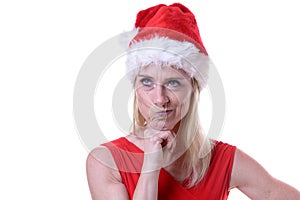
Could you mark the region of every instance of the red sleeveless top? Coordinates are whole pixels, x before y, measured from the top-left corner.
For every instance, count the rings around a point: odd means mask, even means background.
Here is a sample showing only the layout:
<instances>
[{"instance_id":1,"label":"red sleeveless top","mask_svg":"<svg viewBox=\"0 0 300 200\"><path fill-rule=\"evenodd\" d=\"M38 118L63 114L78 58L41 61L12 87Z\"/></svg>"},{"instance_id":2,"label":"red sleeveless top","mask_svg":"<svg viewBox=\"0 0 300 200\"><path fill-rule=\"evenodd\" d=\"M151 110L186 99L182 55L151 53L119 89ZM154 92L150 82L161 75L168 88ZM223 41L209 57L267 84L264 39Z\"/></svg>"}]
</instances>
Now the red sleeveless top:
<instances>
[{"instance_id":1,"label":"red sleeveless top","mask_svg":"<svg viewBox=\"0 0 300 200\"><path fill-rule=\"evenodd\" d=\"M217 141L214 147L210 166L205 176L196 186L187 189L182 184L177 181L165 170L161 169L159 177L158 188L158 200L200 200L198 199L207 200L224 200L228 198L231 173L233 164L236 147L228 144ZM121 175L123 183L125 186L128 192L129 199L132 199L140 174L143 162L143 151L124 137L118 139L102 145L106 146L110 150Z\"/></svg>"}]
</instances>

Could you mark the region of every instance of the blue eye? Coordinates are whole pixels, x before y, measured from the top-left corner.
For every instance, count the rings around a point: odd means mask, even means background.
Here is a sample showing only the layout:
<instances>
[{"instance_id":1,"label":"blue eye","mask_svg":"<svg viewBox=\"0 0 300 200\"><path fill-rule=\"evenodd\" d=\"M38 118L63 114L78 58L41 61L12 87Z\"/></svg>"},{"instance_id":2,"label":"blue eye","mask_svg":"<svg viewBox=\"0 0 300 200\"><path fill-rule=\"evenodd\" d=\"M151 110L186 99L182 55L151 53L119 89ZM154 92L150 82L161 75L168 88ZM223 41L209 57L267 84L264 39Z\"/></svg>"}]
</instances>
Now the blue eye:
<instances>
[{"instance_id":1,"label":"blue eye","mask_svg":"<svg viewBox=\"0 0 300 200\"><path fill-rule=\"evenodd\" d=\"M152 81L150 79L144 78L139 81L145 86L152 86Z\"/></svg>"},{"instance_id":2,"label":"blue eye","mask_svg":"<svg viewBox=\"0 0 300 200\"><path fill-rule=\"evenodd\" d=\"M180 86L180 82L176 80L172 80L168 82L167 82L166 86L167 84L167 87L176 87Z\"/></svg>"}]
</instances>

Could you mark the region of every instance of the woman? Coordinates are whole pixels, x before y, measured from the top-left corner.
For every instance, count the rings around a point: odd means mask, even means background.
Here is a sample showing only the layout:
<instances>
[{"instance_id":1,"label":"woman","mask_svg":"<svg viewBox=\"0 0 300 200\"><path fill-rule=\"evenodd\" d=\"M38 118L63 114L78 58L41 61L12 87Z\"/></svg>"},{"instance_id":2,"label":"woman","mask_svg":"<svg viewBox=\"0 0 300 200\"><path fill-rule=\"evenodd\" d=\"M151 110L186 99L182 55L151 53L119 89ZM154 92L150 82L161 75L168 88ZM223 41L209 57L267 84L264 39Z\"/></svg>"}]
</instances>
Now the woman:
<instances>
[{"instance_id":1,"label":"woman","mask_svg":"<svg viewBox=\"0 0 300 200\"><path fill-rule=\"evenodd\" d=\"M227 199L230 189L237 188L247 195L250 199L300 199L300 193L294 188L272 177L253 159L234 146L207 138L203 132L200 125L197 105L201 89L205 87L210 61L201 39L194 15L183 5L177 3L169 6L161 4L138 12L136 23L137 33L129 45L127 63L128 75L133 84L135 93L134 102L134 120L132 133L127 136L102 145L91 152L87 159L87 175L92 198L96 200L105 199L125 200L130 199L165 199Z\"/></svg>"}]
</instances>

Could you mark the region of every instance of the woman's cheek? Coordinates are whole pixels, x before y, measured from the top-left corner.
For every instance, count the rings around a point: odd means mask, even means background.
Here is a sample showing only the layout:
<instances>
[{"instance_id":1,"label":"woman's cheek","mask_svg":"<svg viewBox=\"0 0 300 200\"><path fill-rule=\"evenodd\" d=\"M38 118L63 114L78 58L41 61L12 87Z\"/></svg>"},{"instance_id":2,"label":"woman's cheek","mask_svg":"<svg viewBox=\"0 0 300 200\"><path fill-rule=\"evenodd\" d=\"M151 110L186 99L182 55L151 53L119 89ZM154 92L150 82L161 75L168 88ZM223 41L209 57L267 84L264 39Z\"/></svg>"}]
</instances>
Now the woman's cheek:
<instances>
[{"instance_id":1,"label":"woman's cheek","mask_svg":"<svg viewBox=\"0 0 300 200\"><path fill-rule=\"evenodd\" d=\"M138 105L139 110L141 114L147 122L148 120L149 122L149 108L144 103L140 103L142 102L141 100L140 102Z\"/></svg>"}]
</instances>

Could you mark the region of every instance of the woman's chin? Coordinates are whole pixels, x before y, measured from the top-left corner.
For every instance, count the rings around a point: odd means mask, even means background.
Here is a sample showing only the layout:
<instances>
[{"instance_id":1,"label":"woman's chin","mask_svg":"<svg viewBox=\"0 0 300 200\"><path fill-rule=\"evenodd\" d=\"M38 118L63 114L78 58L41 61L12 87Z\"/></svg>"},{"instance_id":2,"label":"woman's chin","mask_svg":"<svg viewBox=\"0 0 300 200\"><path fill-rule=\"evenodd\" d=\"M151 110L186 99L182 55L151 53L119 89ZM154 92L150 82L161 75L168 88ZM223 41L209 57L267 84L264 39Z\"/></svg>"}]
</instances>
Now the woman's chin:
<instances>
[{"instance_id":1,"label":"woman's chin","mask_svg":"<svg viewBox=\"0 0 300 200\"><path fill-rule=\"evenodd\" d=\"M164 131L173 130L173 128L174 128L176 124L170 123L167 122L167 124L165 121L161 121L157 120L159 121L153 121L149 123L149 127L150 127L155 130Z\"/></svg>"}]
</instances>

